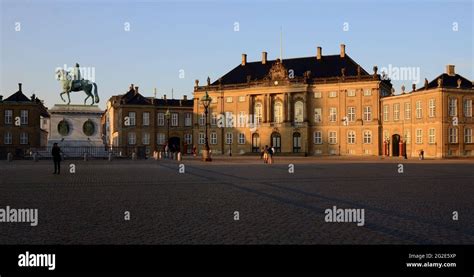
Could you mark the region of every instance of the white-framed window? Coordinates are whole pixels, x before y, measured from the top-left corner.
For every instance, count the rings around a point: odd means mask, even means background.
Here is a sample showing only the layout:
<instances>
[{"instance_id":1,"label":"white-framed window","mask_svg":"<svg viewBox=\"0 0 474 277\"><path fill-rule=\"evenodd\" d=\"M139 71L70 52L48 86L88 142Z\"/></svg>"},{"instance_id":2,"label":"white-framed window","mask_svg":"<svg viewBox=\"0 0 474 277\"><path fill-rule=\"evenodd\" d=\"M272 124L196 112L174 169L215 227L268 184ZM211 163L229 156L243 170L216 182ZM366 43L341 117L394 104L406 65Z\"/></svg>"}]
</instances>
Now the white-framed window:
<instances>
[{"instance_id":1,"label":"white-framed window","mask_svg":"<svg viewBox=\"0 0 474 277\"><path fill-rule=\"evenodd\" d=\"M348 90L347 91L347 95L348 97L352 97L356 96L356 90L352 89Z\"/></svg>"},{"instance_id":2,"label":"white-framed window","mask_svg":"<svg viewBox=\"0 0 474 277\"><path fill-rule=\"evenodd\" d=\"M134 132L129 132L128 135L128 144L131 145L135 145L136 143L136 133Z\"/></svg>"},{"instance_id":3,"label":"white-framed window","mask_svg":"<svg viewBox=\"0 0 474 277\"><path fill-rule=\"evenodd\" d=\"M129 121L129 126L135 126L136 124L136 113L134 112L130 112L128 113Z\"/></svg>"},{"instance_id":4,"label":"white-framed window","mask_svg":"<svg viewBox=\"0 0 474 277\"><path fill-rule=\"evenodd\" d=\"M157 133L157 145L164 145L166 142L166 137L164 133Z\"/></svg>"},{"instance_id":5,"label":"white-framed window","mask_svg":"<svg viewBox=\"0 0 474 277\"><path fill-rule=\"evenodd\" d=\"M192 126L192 113L185 113L185 126Z\"/></svg>"},{"instance_id":6,"label":"white-framed window","mask_svg":"<svg viewBox=\"0 0 474 277\"><path fill-rule=\"evenodd\" d=\"M356 112L355 107L348 107L347 110L347 117L349 122L354 122L356 118Z\"/></svg>"},{"instance_id":7,"label":"white-framed window","mask_svg":"<svg viewBox=\"0 0 474 277\"><path fill-rule=\"evenodd\" d=\"M423 142L423 133L422 129L416 129L416 143L418 144L422 144Z\"/></svg>"},{"instance_id":8,"label":"white-framed window","mask_svg":"<svg viewBox=\"0 0 474 277\"><path fill-rule=\"evenodd\" d=\"M160 126L164 126L164 113L157 113L157 125Z\"/></svg>"},{"instance_id":9,"label":"white-framed window","mask_svg":"<svg viewBox=\"0 0 474 277\"><path fill-rule=\"evenodd\" d=\"M320 108L315 108L314 111L314 122L316 123L320 123L322 119L322 109Z\"/></svg>"},{"instance_id":10,"label":"white-framed window","mask_svg":"<svg viewBox=\"0 0 474 277\"><path fill-rule=\"evenodd\" d=\"M472 117L472 109L473 105L472 104L472 99L465 99L464 102L464 116L467 117Z\"/></svg>"},{"instance_id":11,"label":"white-framed window","mask_svg":"<svg viewBox=\"0 0 474 277\"><path fill-rule=\"evenodd\" d=\"M150 134L148 133L143 133L142 136L142 144L145 145L149 145L150 143Z\"/></svg>"},{"instance_id":12,"label":"white-framed window","mask_svg":"<svg viewBox=\"0 0 474 277\"><path fill-rule=\"evenodd\" d=\"M239 102L245 102L245 96L239 96L238 99Z\"/></svg>"},{"instance_id":13,"label":"white-framed window","mask_svg":"<svg viewBox=\"0 0 474 277\"><path fill-rule=\"evenodd\" d=\"M245 134L243 133L239 133L238 136L238 144L245 144Z\"/></svg>"},{"instance_id":14,"label":"white-framed window","mask_svg":"<svg viewBox=\"0 0 474 277\"><path fill-rule=\"evenodd\" d=\"M281 123L283 120L283 106L282 102L278 101L277 100L274 104L274 122L277 123Z\"/></svg>"},{"instance_id":15,"label":"white-framed window","mask_svg":"<svg viewBox=\"0 0 474 277\"><path fill-rule=\"evenodd\" d=\"M472 129L470 128L465 128L464 131L464 143L471 143L473 142L472 137Z\"/></svg>"},{"instance_id":16,"label":"white-framed window","mask_svg":"<svg viewBox=\"0 0 474 277\"><path fill-rule=\"evenodd\" d=\"M191 145L192 143L192 134L188 133L187 132L184 136L184 143L187 145Z\"/></svg>"},{"instance_id":17,"label":"white-framed window","mask_svg":"<svg viewBox=\"0 0 474 277\"><path fill-rule=\"evenodd\" d=\"M201 113L199 117L199 124L200 126L204 126L205 124L206 119L205 114L206 113Z\"/></svg>"},{"instance_id":18,"label":"white-framed window","mask_svg":"<svg viewBox=\"0 0 474 277\"><path fill-rule=\"evenodd\" d=\"M246 119L245 113L244 111L240 111L238 117L238 126L236 127L245 127Z\"/></svg>"},{"instance_id":19,"label":"white-framed window","mask_svg":"<svg viewBox=\"0 0 474 277\"><path fill-rule=\"evenodd\" d=\"M257 102L256 104L255 102L254 109L255 123L260 124L262 121L262 104L259 102Z\"/></svg>"},{"instance_id":20,"label":"white-framed window","mask_svg":"<svg viewBox=\"0 0 474 277\"><path fill-rule=\"evenodd\" d=\"M28 123L28 110L21 110L20 113L20 121L21 125L27 125Z\"/></svg>"},{"instance_id":21,"label":"white-framed window","mask_svg":"<svg viewBox=\"0 0 474 277\"><path fill-rule=\"evenodd\" d=\"M218 114L216 113L212 113L211 116L211 124L212 126L216 126L217 124Z\"/></svg>"},{"instance_id":22,"label":"white-framed window","mask_svg":"<svg viewBox=\"0 0 474 277\"><path fill-rule=\"evenodd\" d=\"M404 138L406 143L409 144L411 143L411 131L409 130L405 130L404 133Z\"/></svg>"},{"instance_id":23,"label":"white-framed window","mask_svg":"<svg viewBox=\"0 0 474 277\"><path fill-rule=\"evenodd\" d=\"M220 97L212 97L211 103L214 104L218 103L218 98Z\"/></svg>"},{"instance_id":24,"label":"white-framed window","mask_svg":"<svg viewBox=\"0 0 474 277\"><path fill-rule=\"evenodd\" d=\"M333 107L330 107L329 120L331 122L336 122L337 120L337 108Z\"/></svg>"},{"instance_id":25,"label":"white-framed window","mask_svg":"<svg viewBox=\"0 0 474 277\"><path fill-rule=\"evenodd\" d=\"M337 144L337 132L335 131L329 131L328 136L328 140L329 144Z\"/></svg>"},{"instance_id":26,"label":"white-framed window","mask_svg":"<svg viewBox=\"0 0 474 277\"><path fill-rule=\"evenodd\" d=\"M356 135L355 131L348 131L347 136L347 143L350 144L355 144L356 142Z\"/></svg>"},{"instance_id":27,"label":"white-framed window","mask_svg":"<svg viewBox=\"0 0 474 277\"><path fill-rule=\"evenodd\" d=\"M179 124L179 114L177 113L171 113L171 126L178 126Z\"/></svg>"},{"instance_id":28,"label":"white-framed window","mask_svg":"<svg viewBox=\"0 0 474 277\"><path fill-rule=\"evenodd\" d=\"M5 110L5 124L12 124L13 122L13 110Z\"/></svg>"},{"instance_id":29,"label":"white-framed window","mask_svg":"<svg viewBox=\"0 0 474 277\"><path fill-rule=\"evenodd\" d=\"M295 110L294 111L294 122L303 122L304 120L304 105L303 101L299 101L301 100L297 101L296 101L294 105Z\"/></svg>"},{"instance_id":30,"label":"white-framed window","mask_svg":"<svg viewBox=\"0 0 474 277\"><path fill-rule=\"evenodd\" d=\"M315 91L317 92L314 92L313 96L315 97L313 98L322 98L322 93L319 91Z\"/></svg>"},{"instance_id":31,"label":"white-framed window","mask_svg":"<svg viewBox=\"0 0 474 277\"><path fill-rule=\"evenodd\" d=\"M12 144L12 133L10 132L5 132L4 137L4 144Z\"/></svg>"},{"instance_id":32,"label":"white-framed window","mask_svg":"<svg viewBox=\"0 0 474 277\"><path fill-rule=\"evenodd\" d=\"M453 127L450 127L448 131L449 137L449 143L458 143L458 129Z\"/></svg>"},{"instance_id":33,"label":"white-framed window","mask_svg":"<svg viewBox=\"0 0 474 277\"><path fill-rule=\"evenodd\" d=\"M394 116L393 120L395 121L398 121L400 118L400 105L399 103L395 103L393 106L393 118Z\"/></svg>"},{"instance_id":34,"label":"white-framed window","mask_svg":"<svg viewBox=\"0 0 474 277\"><path fill-rule=\"evenodd\" d=\"M405 109L405 114L404 119L407 120L411 119L411 104L410 102L406 102L404 103Z\"/></svg>"},{"instance_id":35,"label":"white-framed window","mask_svg":"<svg viewBox=\"0 0 474 277\"><path fill-rule=\"evenodd\" d=\"M337 96L337 91L330 91L329 93L329 97L332 98L338 97Z\"/></svg>"},{"instance_id":36,"label":"white-framed window","mask_svg":"<svg viewBox=\"0 0 474 277\"><path fill-rule=\"evenodd\" d=\"M363 95L366 96L371 96L372 94L372 90L368 88L366 89L364 89L364 91Z\"/></svg>"},{"instance_id":37,"label":"white-framed window","mask_svg":"<svg viewBox=\"0 0 474 277\"><path fill-rule=\"evenodd\" d=\"M200 131L199 136L198 144L203 145L205 144L205 135L202 131L201 133Z\"/></svg>"},{"instance_id":38,"label":"white-framed window","mask_svg":"<svg viewBox=\"0 0 474 277\"><path fill-rule=\"evenodd\" d=\"M25 132L21 132L20 135L20 144L24 145L28 144L28 133Z\"/></svg>"},{"instance_id":39,"label":"white-framed window","mask_svg":"<svg viewBox=\"0 0 474 277\"><path fill-rule=\"evenodd\" d=\"M227 132L226 135L226 144L232 144L233 142L233 133L231 132Z\"/></svg>"},{"instance_id":40,"label":"white-framed window","mask_svg":"<svg viewBox=\"0 0 474 277\"><path fill-rule=\"evenodd\" d=\"M217 133L215 132L211 132L210 135L210 144L214 144L213 145L217 144Z\"/></svg>"},{"instance_id":41,"label":"white-framed window","mask_svg":"<svg viewBox=\"0 0 474 277\"><path fill-rule=\"evenodd\" d=\"M226 103L232 103L233 101L233 97L229 96L227 97L226 98Z\"/></svg>"},{"instance_id":42,"label":"white-framed window","mask_svg":"<svg viewBox=\"0 0 474 277\"><path fill-rule=\"evenodd\" d=\"M435 99L429 99L429 117L435 117L436 115L436 106Z\"/></svg>"},{"instance_id":43,"label":"white-framed window","mask_svg":"<svg viewBox=\"0 0 474 277\"><path fill-rule=\"evenodd\" d=\"M149 126L150 122L150 113L148 112L143 112L142 116L142 120L143 126Z\"/></svg>"},{"instance_id":44,"label":"white-framed window","mask_svg":"<svg viewBox=\"0 0 474 277\"><path fill-rule=\"evenodd\" d=\"M365 106L364 109L364 121L372 121L372 111L371 106Z\"/></svg>"},{"instance_id":45,"label":"white-framed window","mask_svg":"<svg viewBox=\"0 0 474 277\"><path fill-rule=\"evenodd\" d=\"M457 98L450 98L449 101L448 112L449 116L457 116Z\"/></svg>"},{"instance_id":46,"label":"white-framed window","mask_svg":"<svg viewBox=\"0 0 474 277\"><path fill-rule=\"evenodd\" d=\"M389 105L384 105L383 108L383 117L384 121L388 121L389 119Z\"/></svg>"},{"instance_id":47,"label":"white-framed window","mask_svg":"<svg viewBox=\"0 0 474 277\"><path fill-rule=\"evenodd\" d=\"M416 117L417 119L421 119L423 115L422 112L422 103L421 101L417 101L416 104Z\"/></svg>"},{"instance_id":48,"label":"white-framed window","mask_svg":"<svg viewBox=\"0 0 474 277\"><path fill-rule=\"evenodd\" d=\"M321 144L323 143L322 138L322 132L320 131L316 131L313 133L314 143L315 144Z\"/></svg>"},{"instance_id":49,"label":"white-framed window","mask_svg":"<svg viewBox=\"0 0 474 277\"><path fill-rule=\"evenodd\" d=\"M436 143L436 139L435 128L431 128L429 129L428 140L429 144L434 144Z\"/></svg>"},{"instance_id":50,"label":"white-framed window","mask_svg":"<svg viewBox=\"0 0 474 277\"><path fill-rule=\"evenodd\" d=\"M233 127L235 122L235 119L232 112L225 112L225 122L226 126Z\"/></svg>"},{"instance_id":51,"label":"white-framed window","mask_svg":"<svg viewBox=\"0 0 474 277\"><path fill-rule=\"evenodd\" d=\"M365 130L364 133L363 143L366 144L371 144L372 142L372 132L369 130Z\"/></svg>"}]
</instances>

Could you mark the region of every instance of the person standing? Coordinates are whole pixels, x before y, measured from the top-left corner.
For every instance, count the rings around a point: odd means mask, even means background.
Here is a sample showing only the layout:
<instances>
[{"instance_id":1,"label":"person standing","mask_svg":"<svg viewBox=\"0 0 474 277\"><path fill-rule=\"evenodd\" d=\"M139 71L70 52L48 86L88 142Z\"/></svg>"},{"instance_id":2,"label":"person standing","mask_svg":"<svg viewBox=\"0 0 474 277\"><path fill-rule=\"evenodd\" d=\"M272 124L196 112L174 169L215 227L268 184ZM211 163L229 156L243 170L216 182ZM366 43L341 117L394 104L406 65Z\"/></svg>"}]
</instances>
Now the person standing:
<instances>
[{"instance_id":1,"label":"person standing","mask_svg":"<svg viewBox=\"0 0 474 277\"><path fill-rule=\"evenodd\" d=\"M53 145L51 154L52 154L54 165L54 173L52 174L60 174L60 170L61 154L61 150L57 143L54 143Z\"/></svg>"}]
</instances>

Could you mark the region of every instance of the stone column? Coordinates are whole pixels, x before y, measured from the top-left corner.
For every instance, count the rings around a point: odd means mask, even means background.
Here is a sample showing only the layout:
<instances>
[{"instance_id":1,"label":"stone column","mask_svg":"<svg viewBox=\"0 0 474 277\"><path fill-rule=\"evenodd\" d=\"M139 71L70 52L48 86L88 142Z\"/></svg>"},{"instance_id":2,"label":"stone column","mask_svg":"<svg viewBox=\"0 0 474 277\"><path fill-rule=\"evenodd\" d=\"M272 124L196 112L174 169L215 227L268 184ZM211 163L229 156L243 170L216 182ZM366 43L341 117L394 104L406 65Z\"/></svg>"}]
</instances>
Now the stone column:
<instances>
[{"instance_id":1,"label":"stone column","mask_svg":"<svg viewBox=\"0 0 474 277\"><path fill-rule=\"evenodd\" d=\"M264 94L263 99L263 103L262 107L263 111L262 110L263 123L266 123L267 121L267 94Z\"/></svg>"},{"instance_id":2,"label":"stone column","mask_svg":"<svg viewBox=\"0 0 474 277\"><path fill-rule=\"evenodd\" d=\"M288 93L284 93L283 102L283 122L287 122L289 121L288 114Z\"/></svg>"},{"instance_id":3,"label":"stone column","mask_svg":"<svg viewBox=\"0 0 474 277\"><path fill-rule=\"evenodd\" d=\"M288 96L288 120L289 122L293 122L293 109L292 105L293 105L292 93L289 93Z\"/></svg>"},{"instance_id":4,"label":"stone column","mask_svg":"<svg viewBox=\"0 0 474 277\"><path fill-rule=\"evenodd\" d=\"M272 122L273 120L273 115L272 96L270 93L268 96L268 102L267 106L268 104L267 118L268 122Z\"/></svg>"}]
</instances>

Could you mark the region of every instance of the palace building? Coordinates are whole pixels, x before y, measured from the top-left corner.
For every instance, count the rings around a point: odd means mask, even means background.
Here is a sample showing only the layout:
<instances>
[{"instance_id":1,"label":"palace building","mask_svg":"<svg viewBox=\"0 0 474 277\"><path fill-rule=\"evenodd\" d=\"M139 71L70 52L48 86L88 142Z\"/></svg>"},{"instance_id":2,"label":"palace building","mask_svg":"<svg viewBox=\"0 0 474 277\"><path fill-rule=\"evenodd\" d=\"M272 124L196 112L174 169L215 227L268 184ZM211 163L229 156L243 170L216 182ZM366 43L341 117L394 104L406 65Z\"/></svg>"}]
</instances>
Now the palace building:
<instances>
[{"instance_id":1,"label":"palace building","mask_svg":"<svg viewBox=\"0 0 474 277\"><path fill-rule=\"evenodd\" d=\"M193 101L187 99L185 95L182 99L167 99L165 94L161 100L154 97L145 97L139 93L139 88L132 85L129 90L125 94L113 96L108 100L106 110L102 118L103 131L105 144L111 148L122 148L124 153L132 151L138 153L140 157L148 156L155 151L163 151L164 147L168 143L171 150L181 151L183 153L190 153L192 150L192 139Z\"/></svg>"},{"instance_id":2,"label":"palace building","mask_svg":"<svg viewBox=\"0 0 474 277\"><path fill-rule=\"evenodd\" d=\"M19 82L19 90L4 100L0 95L0 157L4 158L8 152L17 157L22 157L28 155L29 150L46 146L48 134L48 119L50 116L46 108L41 100L37 98L34 94L29 99L22 91L22 84Z\"/></svg>"},{"instance_id":3,"label":"palace building","mask_svg":"<svg viewBox=\"0 0 474 277\"><path fill-rule=\"evenodd\" d=\"M474 143L473 138L474 121L472 112L473 108L474 92L473 83L459 74L455 74L455 65L448 65L445 72L429 82L425 79L424 86L417 89L413 84L411 92L406 92L403 86L401 94L385 96L381 99L383 134L383 146L385 155L402 156L406 153L408 157L418 155L423 150L425 157L443 158L447 157L474 156Z\"/></svg>"},{"instance_id":4,"label":"palace building","mask_svg":"<svg viewBox=\"0 0 474 277\"><path fill-rule=\"evenodd\" d=\"M246 54L242 55L241 63L214 82L202 85L196 80L194 91L194 127L193 134L199 150L203 150L205 143L205 125L204 108L200 100L207 91L212 100L209 109L209 143L212 153L230 153L241 154L260 151L265 145L273 146L277 152L305 155L381 155L383 143L380 99L391 94L392 86L389 80L384 80L374 66L372 74L366 71L346 53L345 45L341 44L340 53L335 55L323 55L322 48L318 47L315 56L296 58L268 60L267 53L263 52L261 61L248 62Z\"/></svg>"}]
</instances>

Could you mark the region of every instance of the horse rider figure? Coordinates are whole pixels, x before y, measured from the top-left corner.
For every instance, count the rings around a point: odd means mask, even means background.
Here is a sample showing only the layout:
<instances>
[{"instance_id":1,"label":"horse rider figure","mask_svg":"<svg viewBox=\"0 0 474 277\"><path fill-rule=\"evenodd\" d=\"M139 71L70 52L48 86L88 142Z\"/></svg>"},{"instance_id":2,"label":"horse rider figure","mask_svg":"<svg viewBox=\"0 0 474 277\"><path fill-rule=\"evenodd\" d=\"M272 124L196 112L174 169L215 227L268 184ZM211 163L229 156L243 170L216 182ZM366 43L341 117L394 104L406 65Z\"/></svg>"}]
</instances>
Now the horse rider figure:
<instances>
[{"instance_id":1,"label":"horse rider figure","mask_svg":"<svg viewBox=\"0 0 474 277\"><path fill-rule=\"evenodd\" d=\"M71 82L71 86L70 86L71 91L74 91L76 89L80 89L82 85L82 81L83 79L81 78L80 67L78 63L76 63L75 67L73 70L73 79Z\"/></svg>"}]
</instances>

